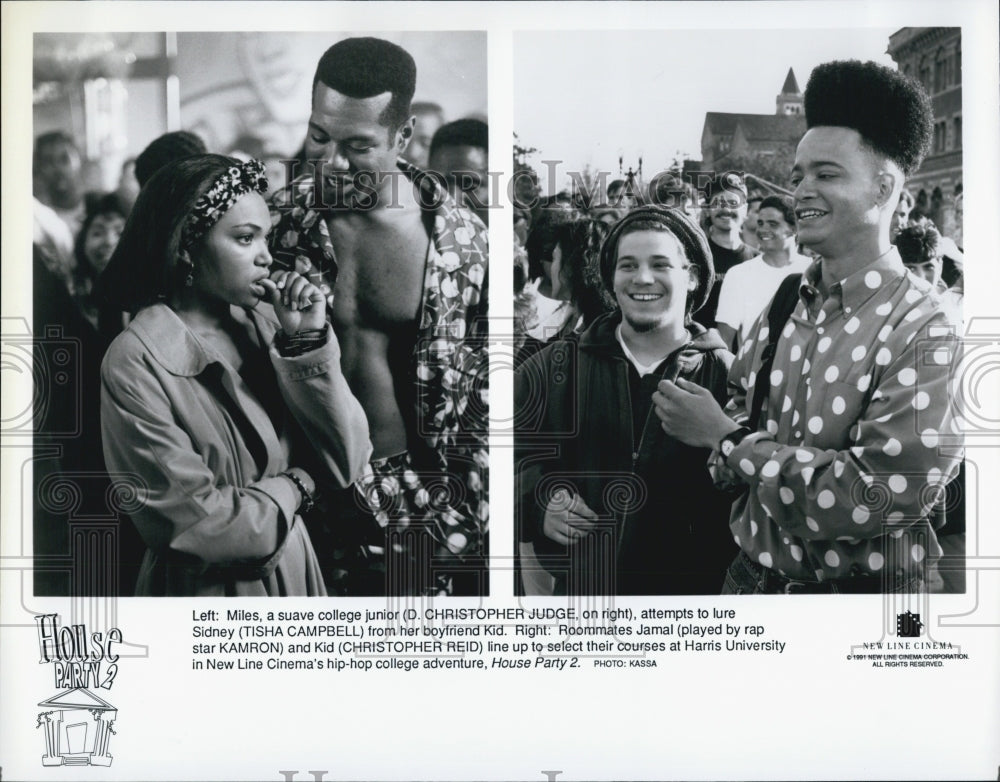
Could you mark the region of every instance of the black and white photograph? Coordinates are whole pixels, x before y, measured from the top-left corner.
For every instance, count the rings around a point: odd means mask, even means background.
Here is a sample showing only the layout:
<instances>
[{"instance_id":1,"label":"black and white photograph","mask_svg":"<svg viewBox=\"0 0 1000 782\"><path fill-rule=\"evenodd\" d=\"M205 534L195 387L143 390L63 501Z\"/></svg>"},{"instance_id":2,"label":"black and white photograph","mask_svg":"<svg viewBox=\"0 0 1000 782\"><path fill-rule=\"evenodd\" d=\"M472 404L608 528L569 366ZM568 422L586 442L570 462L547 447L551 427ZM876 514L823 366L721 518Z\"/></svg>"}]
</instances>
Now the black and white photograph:
<instances>
[{"instance_id":1,"label":"black and white photograph","mask_svg":"<svg viewBox=\"0 0 1000 782\"><path fill-rule=\"evenodd\" d=\"M963 178L961 29L905 27L893 30L815 30L705 31L711 47L683 31L580 31L544 43L542 32L515 36L515 167L524 171L521 208L515 213L516 309L522 331L516 376L518 543L523 594L807 594L964 592L963 442L950 399L957 380L963 297L962 206ZM540 70L561 76L569 65L589 91L518 91ZM615 69L602 58L573 58L579 52L615 53ZM612 89L629 72L628 91ZM682 76L671 63L694 65Z\"/></svg>"},{"instance_id":2,"label":"black and white photograph","mask_svg":"<svg viewBox=\"0 0 1000 782\"><path fill-rule=\"evenodd\" d=\"M1000 10L994 0L628 0L215 2L0 0L2 226L0 450L0 777L19 782L219 782L945 779L996 779L1000 761L1000 495L1000 315L997 310L1000 174Z\"/></svg>"},{"instance_id":3,"label":"black and white photograph","mask_svg":"<svg viewBox=\"0 0 1000 782\"><path fill-rule=\"evenodd\" d=\"M74 383L37 400L34 538L37 594L184 596L480 594L487 588L486 305L488 254L484 206L455 171L486 173L487 136L484 33L311 34L159 33L37 34L33 51L34 331L59 343L37 346L38 362Z\"/></svg>"}]
</instances>

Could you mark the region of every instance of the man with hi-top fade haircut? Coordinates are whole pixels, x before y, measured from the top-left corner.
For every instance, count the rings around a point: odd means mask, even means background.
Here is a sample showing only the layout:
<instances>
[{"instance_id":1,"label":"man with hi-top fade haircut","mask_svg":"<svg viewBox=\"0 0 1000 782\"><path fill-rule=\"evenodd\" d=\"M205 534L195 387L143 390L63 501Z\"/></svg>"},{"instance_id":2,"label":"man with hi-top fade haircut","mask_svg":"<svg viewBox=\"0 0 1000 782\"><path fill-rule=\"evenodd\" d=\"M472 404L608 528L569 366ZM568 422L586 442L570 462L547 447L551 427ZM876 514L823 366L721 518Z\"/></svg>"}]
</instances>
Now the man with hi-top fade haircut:
<instances>
[{"instance_id":1,"label":"man with hi-top fade haircut","mask_svg":"<svg viewBox=\"0 0 1000 782\"><path fill-rule=\"evenodd\" d=\"M342 350L342 369L369 422L375 453L366 475L348 492L326 498L326 543L316 540L330 592L356 595L454 593L476 593L485 588L484 563L488 515L487 492L486 308L487 238L483 222L455 202L434 177L399 159L413 135L415 121L410 108L417 72L412 57L396 44L373 38L349 38L334 45L320 58L314 81L311 113L305 147L307 171L274 199L272 253L275 267L295 268L327 294L329 315Z\"/></svg>"},{"instance_id":2,"label":"man with hi-top fade haircut","mask_svg":"<svg viewBox=\"0 0 1000 782\"><path fill-rule=\"evenodd\" d=\"M917 169L928 148L932 124L929 99L920 86L898 72L873 63L849 62L826 63L814 69L804 97L808 131L798 145L792 177L799 241L822 257L803 273L799 284L780 290L750 332L729 376L731 398L724 411L708 393L683 381L661 383L655 404L665 429L686 442L713 448L716 478L745 487L734 507L729 528L742 551L727 573L725 593L836 592L870 593L923 591L928 567L942 554L929 517L945 485L957 471L959 454L944 447L952 432L948 414L949 380L959 353L932 285L908 273L890 239L890 226L905 178ZM751 422L757 388L764 388L756 425ZM768 321L784 300L791 315Z\"/></svg>"}]
</instances>

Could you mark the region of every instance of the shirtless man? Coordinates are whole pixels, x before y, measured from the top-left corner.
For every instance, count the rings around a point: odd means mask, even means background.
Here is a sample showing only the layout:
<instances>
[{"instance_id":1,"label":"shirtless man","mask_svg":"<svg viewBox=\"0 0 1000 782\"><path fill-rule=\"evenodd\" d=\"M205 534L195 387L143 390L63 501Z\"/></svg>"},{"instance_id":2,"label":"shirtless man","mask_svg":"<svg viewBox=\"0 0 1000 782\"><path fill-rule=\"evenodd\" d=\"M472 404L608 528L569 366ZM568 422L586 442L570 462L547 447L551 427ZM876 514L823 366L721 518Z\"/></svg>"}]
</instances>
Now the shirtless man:
<instances>
[{"instance_id":1,"label":"shirtless man","mask_svg":"<svg viewBox=\"0 0 1000 782\"><path fill-rule=\"evenodd\" d=\"M332 46L317 66L306 146L307 172L274 199L272 251L276 267L293 268L312 279L327 296L330 318L341 346L343 372L368 417L374 449L370 472L354 486L355 496L331 496L327 516L331 539L325 569L330 590L342 594L452 593L479 590L477 569L485 555L487 454L486 447L486 233L482 222L452 199L434 178L398 159L415 131L410 108L417 73L411 56L395 44L372 38L353 38Z\"/></svg>"}]
</instances>

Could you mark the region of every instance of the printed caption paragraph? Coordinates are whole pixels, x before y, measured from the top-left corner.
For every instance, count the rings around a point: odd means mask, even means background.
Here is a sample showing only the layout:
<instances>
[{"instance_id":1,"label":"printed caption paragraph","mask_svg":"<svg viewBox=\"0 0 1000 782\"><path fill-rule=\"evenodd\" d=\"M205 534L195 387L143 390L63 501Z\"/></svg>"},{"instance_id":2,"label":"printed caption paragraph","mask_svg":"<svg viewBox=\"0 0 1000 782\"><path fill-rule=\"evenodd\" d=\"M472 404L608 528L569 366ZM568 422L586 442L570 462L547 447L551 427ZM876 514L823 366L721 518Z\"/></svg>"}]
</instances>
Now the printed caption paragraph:
<instances>
[{"instance_id":1,"label":"printed caption paragraph","mask_svg":"<svg viewBox=\"0 0 1000 782\"><path fill-rule=\"evenodd\" d=\"M583 610L574 608L430 608L423 610L364 610L254 611L238 609L192 611L192 669L197 670L308 670L341 671L466 669L504 671L543 669L557 671L585 668L654 668L668 656L692 654L769 655L784 654L787 642L770 636L765 625L741 618L735 609L701 608Z\"/></svg>"}]
</instances>

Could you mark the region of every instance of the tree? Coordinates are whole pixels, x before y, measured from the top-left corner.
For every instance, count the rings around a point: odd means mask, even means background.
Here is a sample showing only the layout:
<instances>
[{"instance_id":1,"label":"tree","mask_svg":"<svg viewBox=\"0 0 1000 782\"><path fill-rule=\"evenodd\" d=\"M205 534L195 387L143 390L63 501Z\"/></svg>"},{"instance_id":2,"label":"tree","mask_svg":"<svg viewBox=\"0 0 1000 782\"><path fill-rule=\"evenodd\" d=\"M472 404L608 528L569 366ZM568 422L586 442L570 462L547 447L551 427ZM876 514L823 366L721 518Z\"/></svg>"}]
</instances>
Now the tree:
<instances>
[{"instance_id":1,"label":"tree","mask_svg":"<svg viewBox=\"0 0 1000 782\"><path fill-rule=\"evenodd\" d=\"M751 179L747 184L751 187L758 186L770 190L775 190L775 186L787 192L791 190L790 182L791 170L794 163L794 149L784 146L769 153L756 152L739 155L729 155L719 164L728 170L739 171L753 175L764 182L755 182ZM769 184L773 187L767 187L765 183Z\"/></svg>"}]
</instances>

